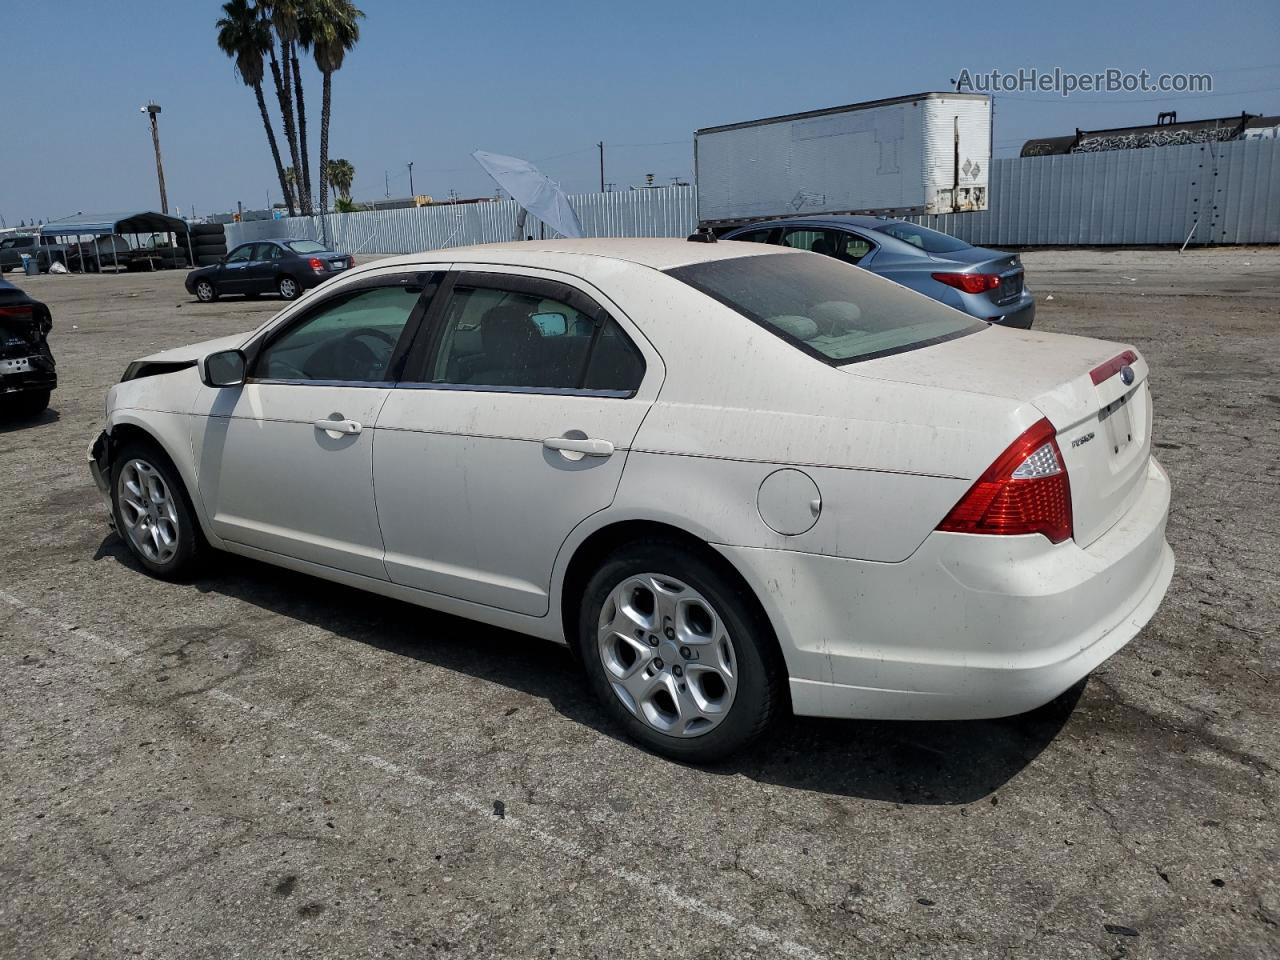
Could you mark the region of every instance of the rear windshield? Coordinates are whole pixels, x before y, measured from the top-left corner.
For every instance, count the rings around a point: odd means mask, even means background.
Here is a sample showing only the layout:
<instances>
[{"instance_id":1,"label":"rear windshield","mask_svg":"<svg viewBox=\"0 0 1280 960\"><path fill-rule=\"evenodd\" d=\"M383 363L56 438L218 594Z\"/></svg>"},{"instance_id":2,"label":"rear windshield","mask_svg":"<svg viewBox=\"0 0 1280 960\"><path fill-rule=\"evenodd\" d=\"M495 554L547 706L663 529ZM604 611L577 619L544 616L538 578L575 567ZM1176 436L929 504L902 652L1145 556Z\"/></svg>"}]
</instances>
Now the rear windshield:
<instances>
[{"instance_id":1,"label":"rear windshield","mask_svg":"<svg viewBox=\"0 0 1280 960\"><path fill-rule=\"evenodd\" d=\"M311 254L323 252L328 252L326 247L322 244L315 241L306 240L289 241L284 245L297 254Z\"/></svg>"},{"instance_id":2,"label":"rear windshield","mask_svg":"<svg viewBox=\"0 0 1280 960\"><path fill-rule=\"evenodd\" d=\"M928 253L945 253L967 249L970 245L963 241L949 235L911 223L899 221L889 221L883 225L875 227L875 231L889 235L918 247Z\"/></svg>"},{"instance_id":3,"label":"rear windshield","mask_svg":"<svg viewBox=\"0 0 1280 960\"><path fill-rule=\"evenodd\" d=\"M855 362L926 346L983 329L986 325L968 315L859 268L824 256L799 253L742 257L693 264L668 270L669 274L726 305L808 353L833 364Z\"/></svg>"}]
</instances>

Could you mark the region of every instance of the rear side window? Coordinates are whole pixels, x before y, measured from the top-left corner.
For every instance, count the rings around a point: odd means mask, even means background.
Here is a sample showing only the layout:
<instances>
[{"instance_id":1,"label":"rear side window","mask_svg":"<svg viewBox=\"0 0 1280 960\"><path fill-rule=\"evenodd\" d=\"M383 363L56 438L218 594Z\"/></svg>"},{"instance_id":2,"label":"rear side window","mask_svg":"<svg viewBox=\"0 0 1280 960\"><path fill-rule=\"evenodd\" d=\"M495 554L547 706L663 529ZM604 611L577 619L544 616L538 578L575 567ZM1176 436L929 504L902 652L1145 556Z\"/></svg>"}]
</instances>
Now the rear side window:
<instances>
[{"instance_id":1,"label":"rear side window","mask_svg":"<svg viewBox=\"0 0 1280 960\"><path fill-rule=\"evenodd\" d=\"M808 353L833 364L850 363L922 347L984 329L986 325L957 310L870 273L831 258L781 254L710 261L672 269L666 272L731 308Z\"/></svg>"},{"instance_id":2,"label":"rear side window","mask_svg":"<svg viewBox=\"0 0 1280 960\"><path fill-rule=\"evenodd\" d=\"M478 286L456 287L443 314L441 341L431 365L429 383L538 390L587 390L631 394L637 389L644 372L643 358L614 321L598 310L588 313L562 300L531 293Z\"/></svg>"}]
</instances>

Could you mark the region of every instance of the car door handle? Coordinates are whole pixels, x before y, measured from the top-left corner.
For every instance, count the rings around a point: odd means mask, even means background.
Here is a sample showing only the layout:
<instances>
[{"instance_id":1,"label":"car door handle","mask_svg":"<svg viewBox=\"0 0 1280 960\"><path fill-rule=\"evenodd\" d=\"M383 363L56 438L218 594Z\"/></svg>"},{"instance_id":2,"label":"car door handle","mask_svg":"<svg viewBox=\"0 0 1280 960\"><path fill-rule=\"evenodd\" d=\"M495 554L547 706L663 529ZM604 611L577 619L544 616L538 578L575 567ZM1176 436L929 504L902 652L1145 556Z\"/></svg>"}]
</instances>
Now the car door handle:
<instances>
[{"instance_id":1,"label":"car door handle","mask_svg":"<svg viewBox=\"0 0 1280 960\"><path fill-rule=\"evenodd\" d=\"M542 440L544 447L566 454L575 454L596 457L608 457L612 455L615 449L613 443L606 440L589 438L553 437Z\"/></svg>"},{"instance_id":2,"label":"car door handle","mask_svg":"<svg viewBox=\"0 0 1280 960\"><path fill-rule=\"evenodd\" d=\"M314 427L318 430L350 435L359 434L362 430L362 425L357 421L342 419L319 419L314 422Z\"/></svg>"}]
</instances>

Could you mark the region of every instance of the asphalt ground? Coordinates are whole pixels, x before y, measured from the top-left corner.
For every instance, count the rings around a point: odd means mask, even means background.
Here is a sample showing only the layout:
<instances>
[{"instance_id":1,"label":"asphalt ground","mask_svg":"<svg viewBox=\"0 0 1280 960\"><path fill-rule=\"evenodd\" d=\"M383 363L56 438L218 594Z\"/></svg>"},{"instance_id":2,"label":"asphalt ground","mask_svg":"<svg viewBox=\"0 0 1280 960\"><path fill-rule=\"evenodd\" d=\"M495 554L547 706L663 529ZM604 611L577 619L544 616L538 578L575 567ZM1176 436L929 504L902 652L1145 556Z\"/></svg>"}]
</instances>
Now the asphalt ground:
<instances>
[{"instance_id":1,"label":"asphalt ground","mask_svg":"<svg viewBox=\"0 0 1280 960\"><path fill-rule=\"evenodd\" d=\"M618 736L562 648L228 556L189 586L147 578L114 534L85 467L85 447L101 426L105 391L134 357L254 327L281 306L270 298L199 305L182 290L180 274L10 277L52 307L61 385L47 414L34 421L0 423L0 956L16 958L512 957L1179 958L1280 956L1277 792L1280 587L1280 250L1038 251L1024 256L1043 328L1135 343L1152 365L1156 451L1175 483L1168 533L1179 563L1165 605L1135 641L1067 695L1033 714L997 721L938 724L793 720L757 751L717 768L687 768L648 754Z\"/></svg>"}]
</instances>

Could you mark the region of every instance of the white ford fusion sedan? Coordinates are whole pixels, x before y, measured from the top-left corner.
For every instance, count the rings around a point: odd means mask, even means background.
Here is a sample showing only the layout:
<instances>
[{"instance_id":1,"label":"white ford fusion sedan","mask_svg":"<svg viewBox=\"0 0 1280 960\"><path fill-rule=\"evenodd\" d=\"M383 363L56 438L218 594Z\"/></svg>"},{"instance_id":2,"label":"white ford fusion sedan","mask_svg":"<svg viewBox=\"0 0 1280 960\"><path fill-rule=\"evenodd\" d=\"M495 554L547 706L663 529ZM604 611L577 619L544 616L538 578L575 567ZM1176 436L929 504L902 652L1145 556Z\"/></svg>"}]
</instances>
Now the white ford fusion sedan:
<instances>
[{"instance_id":1,"label":"white ford fusion sedan","mask_svg":"<svg viewBox=\"0 0 1280 960\"><path fill-rule=\"evenodd\" d=\"M459 248L376 261L323 284L254 332L160 353L134 362L108 394L105 430L90 446L89 465L128 547L153 575L181 578L211 547L572 646L600 699L635 739L674 758L711 760L751 742L778 714L934 720L1007 716L1045 704L1126 644L1156 612L1175 565L1165 536L1170 480L1151 454L1152 406L1146 361L1127 345L990 326L890 281L819 255L750 243L590 239Z\"/></svg>"}]
</instances>

